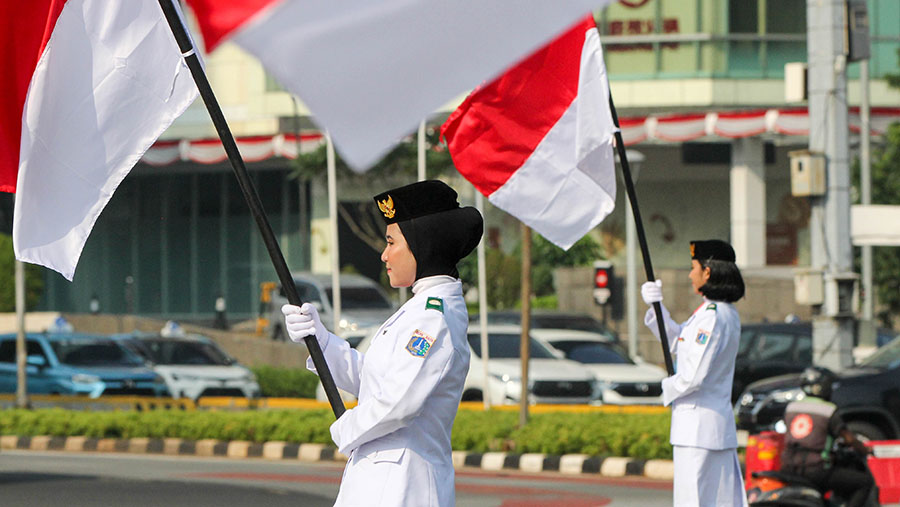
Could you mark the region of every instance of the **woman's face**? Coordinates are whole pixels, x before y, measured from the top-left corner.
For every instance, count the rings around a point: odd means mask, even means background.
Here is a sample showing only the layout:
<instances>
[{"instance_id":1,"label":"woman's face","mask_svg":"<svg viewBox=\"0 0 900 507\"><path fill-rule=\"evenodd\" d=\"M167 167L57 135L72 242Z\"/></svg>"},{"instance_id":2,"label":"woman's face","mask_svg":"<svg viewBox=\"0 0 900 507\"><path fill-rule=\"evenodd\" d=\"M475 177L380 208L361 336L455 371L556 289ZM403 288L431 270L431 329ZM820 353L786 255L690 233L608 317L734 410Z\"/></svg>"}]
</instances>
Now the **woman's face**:
<instances>
[{"instance_id":1,"label":"woman's face","mask_svg":"<svg viewBox=\"0 0 900 507\"><path fill-rule=\"evenodd\" d=\"M692 268L689 275L695 293L701 294L699 289L706 283L710 276L710 268L703 268L697 260L692 260Z\"/></svg>"},{"instance_id":2,"label":"woman's face","mask_svg":"<svg viewBox=\"0 0 900 507\"><path fill-rule=\"evenodd\" d=\"M391 286L396 288L411 286L415 280L416 270L417 267L415 258L411 251L399 226L396 223L387 225L386 234L386 238L387 244L381 256L381 260L385 263Z\"/></svg>"}]
</instances>

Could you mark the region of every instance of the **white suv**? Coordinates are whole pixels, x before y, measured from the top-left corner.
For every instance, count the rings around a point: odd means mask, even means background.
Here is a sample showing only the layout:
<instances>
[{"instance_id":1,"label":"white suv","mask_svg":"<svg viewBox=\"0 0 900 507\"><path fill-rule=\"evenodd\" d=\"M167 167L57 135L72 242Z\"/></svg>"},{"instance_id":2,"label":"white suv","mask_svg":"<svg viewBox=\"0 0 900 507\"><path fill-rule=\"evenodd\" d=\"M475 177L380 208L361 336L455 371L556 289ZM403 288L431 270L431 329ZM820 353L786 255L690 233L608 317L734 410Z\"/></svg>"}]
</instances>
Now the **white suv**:
<instances>
[{"instance_id":1,"label":"white suv","mask_svg":"<svg viewBox=\"0 0 900 507\"><path fill-rule=\"evenodd\" d=\"M595 378L590 371L579 363L561 358L532 337L530 345L529 378L529 403L556 403L587 404L597 395ZM515 404L519 402L521 392L520 327L508 325L488 326L489 354L489 385L492 404ZM462 401L478 401L483 399L484 377L481 353L480 332L478 326L470 326L468 332L471 356L469 371L465 381ZM366 351L377 328L371 328L356 348L362 352ZM321 383L317 389L316 397L320 401L327 401ZM356 397L341 390L343 401L353 401Z\"/></svg>"},{"instance_id":2,"label":"white suv","mask_svg":"<svg viewBox=\"0 0 900 507\"><path fill-rule=\"evenodd\" d=\"M361 275L347 274L340 274L341 318L338 329L333 329L333 298L332 279L331 274L294 273L293 278L302 302L313 304L317 309L322 322L332 332L339 335L373 326L379 326L395 312L397 307L390 299L384 289L374 281ZM274 340L283 341L287 339L284 329L284 317L280 308L289 301L280 286L273 292L268 311L268 335Z\"/></svg>"},{"instance_id":3,"label":"white suv","mask_svg":"<svg viewBox=\"0 0 900 507\"><path fill-rule=\"evenodd\" d=\"M558 329L532 329L532 337L554 350L557 355L577 362L591 371L597 379L598 396L594 403L623 405L642 404L662 405L662 393L661 382L667 375L665 370L655 365L647 363L639 358L633 359L617 344L610 341L607 335L590 332Z\"/></svg>"}]
</instances>

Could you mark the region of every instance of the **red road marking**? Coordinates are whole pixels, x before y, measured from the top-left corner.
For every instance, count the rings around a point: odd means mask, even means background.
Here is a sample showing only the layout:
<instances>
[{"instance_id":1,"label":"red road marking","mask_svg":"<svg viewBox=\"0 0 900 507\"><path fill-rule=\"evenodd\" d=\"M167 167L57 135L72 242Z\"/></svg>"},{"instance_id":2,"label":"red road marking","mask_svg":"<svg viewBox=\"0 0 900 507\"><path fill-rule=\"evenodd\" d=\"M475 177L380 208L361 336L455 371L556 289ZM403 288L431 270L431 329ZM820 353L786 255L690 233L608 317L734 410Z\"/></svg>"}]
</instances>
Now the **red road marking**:
<instances>
[{"instance_id":1,"label":"red road marking","mask_svg":"<svg viewBox=\"0 0 900 507\"><path fill-rule=\"evenodd\" d=\"M657 480L634 476L616 478L597 475L593 476L567 476L552 472L542 474L526 473L515 471L504 472L464 471L456 470L456 477L488 477L492 476L501 477L507 480L514 480L532 482L536 480L543 480L551 482L601 484L605 485L629 487L638 487L648 489L671 490L673 486L672 481Z\"/></svg>"}]
</instances>

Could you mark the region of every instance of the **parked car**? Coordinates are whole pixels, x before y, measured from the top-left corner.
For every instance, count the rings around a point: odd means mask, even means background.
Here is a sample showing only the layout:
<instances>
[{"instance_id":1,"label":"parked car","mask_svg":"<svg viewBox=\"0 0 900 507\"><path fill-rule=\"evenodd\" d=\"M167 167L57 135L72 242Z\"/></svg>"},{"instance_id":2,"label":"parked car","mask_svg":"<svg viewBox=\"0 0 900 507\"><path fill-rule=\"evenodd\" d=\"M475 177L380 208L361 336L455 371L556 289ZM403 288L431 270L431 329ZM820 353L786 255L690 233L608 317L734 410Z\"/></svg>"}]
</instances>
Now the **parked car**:
<instances>
[{"instance_id":1,"label":"parked car","mask_svg":"<svg viewBox=\"0 0 900 507\"><path fill-rule=\"evenodd\" d=\"M295 273L293 277L301 300L313 304L317 309L324 325L334 333L340 335L347 331L352 331L373 326L379 326L393 314L397 308L380 285L368 278L359 275L340 274L341 319L338 330L333 329L333 292L331 275L304 273ZM268 335L274 340L285 341L287 337L284 328L284 318L280 308L289 301L280 284L273 293L269 304Z\"/></svg>"},{"instance_id":2,"label":"parked car","mask_svg":"<svg viewBox=\"0 0 900 507\"><path fill-rule=\"evenodd\" d=\"M620 345L608 342L608 336L585 331L534 329L531 335L545 345L559 352L564 358L578 362L589 369L596 377L599 397L594 401L606 404L662 404L662 391L661 382L667 375L665 370L655 365L647 363L640 358L632 359Z\"/></svg>"},{"instance_id":3,"label":"parked car","mask_svg":"<svg viewBox=\"0 0 900 507\"><path fill-rule=\"evenodd\" d=\"M793 324L783 323L770 323L742 324L740 343L735 365L735 372L732 390L732 403L736 402L746 387L757 380L790 373L799 373L812 364L812 328L810 322Z\"/></svg>"},{"instance_id":4,"label":"parked car","mask_svg":"<svg viewBox=\"0 0 900 507\"><path fill-rule=\"evenodd\" d=\"M231 357L209 338L198 334L185 334L181 336L168 337L157 334L129 334L116 337L125 345L154 364L152 369L163 378L173 398L189 398L195 401L204 396L229 396L255 398L260 397L260 387L254 374Z\"/></svg>"},{"instance_id":5,"label":"parked car","mask_svg":"<svg viewBox=\"0 0 900 507\"><path fill-rule=\"evenodd\" d=\"M838 372L838 379L833 387L832 401L838 406L838 411L851 429L863 438L870 440L900 439L900 340L894 340L857 365ZM800 375L790 374L763 380L750 384L741 396L735 408L739 428L754 433L771 428L783 418L785 407L789 402L806 397L800 386Z\"/></svg>"},{"instance_id":6,"label":"parked car","mask_svg":"<svg viewBox=\"0 0 900 507\"><path fill-rule=\"evenodd\" d=\"M32 394L63 394L84 395L94 398L104 395L138 395L161 396L168 395L168 390L161 376L148 367L143 358L109 337L104 335L73 333L27 333L26 339L27 367L27 391ZM2 334L0 338L0 392L13 393L17 388L16 334Z\"/></svg>"},{"instance_id":7,"label":"parked car","mask_svg":"<svg viewBox=\"0 0 900 507\"><path fill-rule=\"evenodd\" d=\"M732 393L732 403L736 403L740 395L748 385L755 381L780 375L801 372L813 363L812 342L812 325L808 322L796 323L762 323L742 325L741 339L735 366L735 374ZM877 345L881 346L893 340L896 334L893 330L881 328L877 330Z\"/></svg>"},{"instance_id":8,"label":"parked car","mask_svg":"<svg viewBox=\"0 0 900 507\"><path fill-rule=\"evenodd\" d=\"M606 327L602 322L586 314L563 312L552 310L533 310L531 314L531 329L557 329L576 330L592 332L606 337L607 341L614 342L618 340L617 335ZM521 311L488 311L487 325L521 325ZM470 314L469 321L474 324L479 322L479 314Z\"/></svg>"},{"instance_id":9,"label":"parked car","mask_svg":"<svg viewBox=\"0 0 900 507\"><path fill-rule=\"evenodd\" d=\"M530 342L529 381L530 388L529 403L561 403L586 404L596 397L596 382L592 373L579 363L561 358L533 337ZM488 382L492 404L514 404L519 402L521 394L520 326L488 326L489 377ZM479 326L469 326L468 337L471 355L469 371L465 381L462 401L481 401L485 390ZM366 351L377 328L373 328L356 348L362 352ZM320 384L317 390L317 400L326 401L324 391ZM351 394L341 391L342 398L347 402L355 399Z\"/></svg>"}]
</instances>

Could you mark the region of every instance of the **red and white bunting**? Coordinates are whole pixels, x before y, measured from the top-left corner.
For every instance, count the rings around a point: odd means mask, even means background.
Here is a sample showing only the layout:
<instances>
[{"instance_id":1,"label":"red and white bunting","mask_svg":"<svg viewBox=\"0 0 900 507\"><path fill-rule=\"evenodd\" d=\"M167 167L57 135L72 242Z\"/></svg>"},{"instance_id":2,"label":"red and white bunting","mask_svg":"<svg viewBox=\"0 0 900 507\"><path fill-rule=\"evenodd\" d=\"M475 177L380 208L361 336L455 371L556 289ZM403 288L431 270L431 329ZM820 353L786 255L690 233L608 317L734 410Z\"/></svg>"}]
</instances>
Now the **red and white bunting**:
<instances>
[{"instance_id":1,"label":"red and white bunting","mask_svg":"<svg viewBox=\"0 0 900 507\"><path fill-rule=\"evenodd\" d=\"M693 113L665 116L625 117L619 119L623 139L626 147L646 142L683 142L706 138L713 140L717 138L732 139L767 134L794 136L806 136L809 132L809 118L807 109L770 109L745 112L725 112ZM144 155L141 161L150 165L161 166L181 161L187 161L204 164L220 163L226 159L224 149L217 139L157 141ZM255 162L273 157L296 158L298 153L297 136L292 134L281 134L273 136L238 137L237 144L246 161ZM871 109L870 122L872 135L883 135L891 123L900 121L900 108L877 107ZM320 132L311 132L300 135L300 152L305 153L315 150L325 140ZM859 108L851 108L849 122L851 131L858 133L860 129Z\"/></svg>"}]
</instances>

